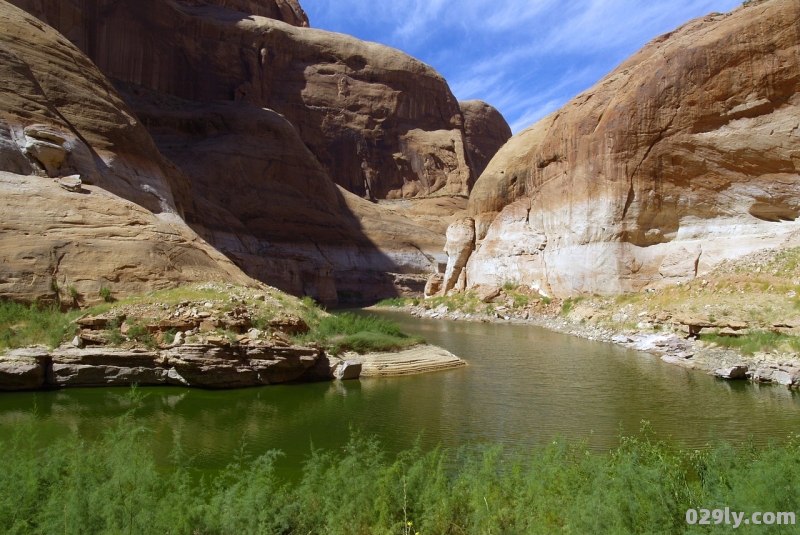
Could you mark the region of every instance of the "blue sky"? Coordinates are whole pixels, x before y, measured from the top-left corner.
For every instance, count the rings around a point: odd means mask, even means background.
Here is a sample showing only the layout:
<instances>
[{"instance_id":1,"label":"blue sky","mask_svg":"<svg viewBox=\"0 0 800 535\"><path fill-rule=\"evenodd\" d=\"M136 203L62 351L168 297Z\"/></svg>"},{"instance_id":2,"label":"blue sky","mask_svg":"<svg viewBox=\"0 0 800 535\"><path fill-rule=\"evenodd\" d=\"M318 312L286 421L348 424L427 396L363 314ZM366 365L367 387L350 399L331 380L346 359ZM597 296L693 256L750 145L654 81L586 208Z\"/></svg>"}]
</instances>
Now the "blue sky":
<instances>
[{"instance_id":1,"label":"blue sky","mask_svg":"<svg viewBox=\"0 0 800 535\"><path fill-rule=\"evenodd\" d=\"M741 4L739 0L299 0L309 16L312 27L344 33L397 48L431 65L446 78L458 100L481 99L499 108L516 133L558 108L572 97L591 86L651 39L697 17L713 12L727 12Z\"/></svg>"}]
</instances>

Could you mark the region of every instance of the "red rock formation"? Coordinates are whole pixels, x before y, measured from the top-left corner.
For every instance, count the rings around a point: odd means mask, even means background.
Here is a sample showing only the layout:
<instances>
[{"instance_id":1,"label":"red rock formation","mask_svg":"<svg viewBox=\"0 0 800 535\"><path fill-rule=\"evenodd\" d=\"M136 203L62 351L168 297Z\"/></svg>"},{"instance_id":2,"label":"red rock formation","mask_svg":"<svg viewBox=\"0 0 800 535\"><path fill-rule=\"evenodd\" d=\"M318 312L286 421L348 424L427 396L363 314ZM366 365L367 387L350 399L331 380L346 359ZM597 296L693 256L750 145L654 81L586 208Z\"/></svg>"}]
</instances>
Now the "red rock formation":
<instances>
[{"instance_id":1,"label":"red rock formation","mask_svg":"<svg viewBox=\"0 0 800 535\"><path fill-rule=\"evenodd\" d=\"M293 124L334 182L361 196L380 198L408 197L438 193L468 195L473 176L466 155L462 112L443 78L430 67L394 49L333 33L291 26L271 19L245 16L240 10L268 3L243 0L228 1L186 0L175 2L163 0L119 0L110 4L102 0L83 0L79 3L25 0L12 0L53 25L84 50L108 77L181 98L197 101L241 100L278 111Z\"/></svg>"},{"instance_id":2,"label":"red rock formation","mask_svg":"<svg viewBox=\"0 0 800 535\"><path fill-rule=\"evenodd\" d=\"M798 231L800 166L800 4L795 0L772 0L748 4L730 13L702 17L652 41L592 88L574 98L560 110L510 140L493 159L471 193L470 212L476 219L478 239L483 241L468 265L468 284L495 283L513 279L521 283L550 285L556 294L613 293L694 277L719 261L763 247L784 245Z\"/></svg>"},{"instance_id":3,"label":"red rock formation","mask_svg":"<svg viewBox=\"0 0 800 535\"><path fill-rule=\"evenodd\" d=\"M460 107L464 116L467 147L471 162L476 178L482 174L488 164L497 152L512 136L511 129L500 112L489 104L478 100L471 100L459 102Z\"/></svg>"},{"instance_id":4,"label":"red rock formation","mask_svg":"<svg viewBox=\"0 0 800 535\"><path fill-rule=\"evenodd\" d=\"M246 284L254 282L196 235L178 216L182 206L191 209L194 203L186 176L163 158L145 129L90 60L53 29L5 2L0 2L0 233L0 296L23 300L53 299L56 289L72 286L87 300L99 299L98 290L107 285L117 297L189 281L230 280ZM81 177L65 190L53 178L77 175Z\"/></svg>"},{"instance_id":5,"label":"red rock formation","mask_svg":"<svg viewBox=\"0 0 800 535\"><path fill-rule=\"evenodd\" d=\"M129 91L138 116L151 132L165 155L192 178L193 193L200 208L196 214L187 215L187 221L205 238L237 263L250 275L291 293L311 295L323 301L337 301L337 292L370 299L396 294L394 280L387 273L425 273L435 268L441 257L442 237L399 215L395 215L338 188L299 138L293 126L277 113L242 102L206 104L182 100L139 88Z\"/></svg>"}]
</instances>

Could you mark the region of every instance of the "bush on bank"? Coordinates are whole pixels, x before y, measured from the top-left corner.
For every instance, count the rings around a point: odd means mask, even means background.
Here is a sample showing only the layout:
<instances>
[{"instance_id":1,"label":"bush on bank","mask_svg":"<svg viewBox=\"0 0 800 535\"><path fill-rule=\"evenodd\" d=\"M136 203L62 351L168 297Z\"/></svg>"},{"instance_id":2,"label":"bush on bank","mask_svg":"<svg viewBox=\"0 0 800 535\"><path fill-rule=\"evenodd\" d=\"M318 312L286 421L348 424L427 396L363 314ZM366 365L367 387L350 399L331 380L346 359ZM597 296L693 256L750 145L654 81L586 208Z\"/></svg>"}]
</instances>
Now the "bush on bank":
<instances>
[{"instance_id":1,"label":"bush on bank","mask_svg":"<svg viewBox=\"0 0 800 535\"><path fill-rule=\"evenodd\" d=\"M424 452L419 447L389 457L375 440L354 435L342 451L312 452L298 481L288 482L275 475L282 456L274 451L251 460L241 453L228 468L213 477L198 479L182 455L179 440L174 449L171 469L156 466L151 453L149 432L129 413L102 440L87 443L72 435L41 450L32 446L36 419L3 428L0 440L0 532L12 534L92 534L96 533L179 534L424 534L617 533L641 534L712 533L721 526L687 525L685 518L687 508L726 508L736 511L798 511L800 498L800 443L795 439L767 448L720 446L699 451L679 449L655 439L650 432L623 440L618 448L604 455L590 453L585 444L556 440L547 446L509 453L501 445L449 453L440 449ZM738 533L791 533L784 525L739 526Z\"/></svg>"}]
</instances>

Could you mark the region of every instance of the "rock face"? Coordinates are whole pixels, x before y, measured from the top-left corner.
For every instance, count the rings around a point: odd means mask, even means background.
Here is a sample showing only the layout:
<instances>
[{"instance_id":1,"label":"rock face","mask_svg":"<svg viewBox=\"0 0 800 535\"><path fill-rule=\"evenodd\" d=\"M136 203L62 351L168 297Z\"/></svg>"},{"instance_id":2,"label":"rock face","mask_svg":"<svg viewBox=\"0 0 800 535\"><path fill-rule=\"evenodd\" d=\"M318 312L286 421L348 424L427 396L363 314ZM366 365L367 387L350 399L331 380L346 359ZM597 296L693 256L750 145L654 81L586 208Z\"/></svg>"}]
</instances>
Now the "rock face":
<instances>
[{"instance_id":1,"label":"rock face","mask_svg":"<svg viewBox=\"0 0 800 535\"><path fill-rule=\"evenodd\" d=\"M228 280L244 284L253 283L238 268L197 236L178 215L194 205L187 177L161 156L148 133L89 59L57 32L3 1L0 5L0 202L3 214L0 223L0 296L21 300L53 300L58 287L74 286L79 294L96 298L101 287L108 286L116 296L200 280Z\"/></svg>"},{"instance_id":2,"label":"rock face","mask_svg":"<svg viewBox=\"0 0 800 535\"><path fill-rule=\"evenodd\" d=\"M447 241L445 247L445 251L448 256L448 260L447 265L442 283L442 292L446 294L450 290L455 287L460 277L475 246L475 224L473 218L465 218L451 224L448 228L446 234Z\"/></svg>"},{"instance_id":3,"label":"rock face","mask_svg":"<svg viewBox=\"0 0 800 535\"><path fill-rule=\"evenodd\" d=\"M307 294L328 303L344 296L367 300L422 290L426 276L445 264L442 222L461 210L475 175L469 165L462 112L442 77L427 66L393 49L343 36L306 28L304 19L277 15L294 2L122 0L111 9L99 0L68 3L49 1L13 0L19 5L60 29L111 77L133 112L152 135L160 152L152 159L166 162L166 181L174 194L176 211L200 235L253 277L295 294ZM463 195L453 203L438 203L436 216L423 206L417 223L396 207L388 211L359 197L397 198L433 194ZM268 18L242 16L248 12L288 21L293 26Z\"/></svg>"},{"instance_id":4,"label":"rock face","mask_svg":"<svg viewBox=\"0 0 800 535\"><path fill-rule=\"evenodd\" d=\"M304 16L286 17L284 13L303 13L295 1L257 2L252 0L214 1L121 0L110 9L105 0L83 0L66 6L56 1L16 0L12 1L56 27L88 54L104 74L115 80L135 84L154 91L192 101L244 101L279 112L295 126L301 138L336 183L362 197L393 198L442 193L467 195L475 176L469 166L462 112L443 78L430 67L394 49L339 34L299 27L308 24ZM242 11L281 18L297 26L262 17L244 17Z\"/></svg>"},{"instance_id":5,"label":"rock face","mask_svg":"<svg viewBox=\"0 0 800 535\"><path fill-rule=\"evenodd\" d=\"M497 152L512 136L512 132L505 119L499 111L487 103L478 100L460 101L459 103L464 119L467 147L476 178L480 176Z\"/></svg>"},{"instance_id":6,"label":"rock face","mask_svg":"<svg viewBox=\"0 0 800 535\"><path fill-rule=\"evenodd\" d=\"M652 41L595 86L572 100L562 109L511 139L497 154L478 181L470 197L470 214L475 217L479 247L468 263L468 284L497 284L510 279L551 289L559 296L581 293L612 294L693 278L720 261L763 248L796 243L800 210L800 55L800 4L793 0L772 0L743 6L729 14L702 17Z\"/></svg>"},{"instance_id":7,"label":"rock face","mask_svg":"<svg viewBox=\"0 0 800 535\"><path fill-rule=\"evenodd\" d=\"M50 351L27 349L15 350L5 357L0 358L0 390L25 390L45 387L120 386L133 384L146 385L180 385L214 389L237 388L281 383L298 379L317 362L322 352L318 349L298 347L250 346L245 347L188 344L160 351L127 350L111 348L82 349L63 347Z\"/></svg>"},{"instance_id":8,"label":"rock face","mask_svg":"<svg viewBox=\"0 0 800 535\"><path fill-rule=\"evenodd\" d=\"M294 294L307 294L323 301L336 301L338 292L360 292L363 299L393 295L398 291L388 273L424 273L435 269L443 240L433 232L420 227L405 217L382 212L377 206L337 187L298 136L293 126L277 113L242 102L206 104L182 100L138 88L128 93L142 121L148 128L165 155L191 177L194 196L202 212L187 215L187 220L202 236L253 276Z\"/></svg>"}]
</instances>

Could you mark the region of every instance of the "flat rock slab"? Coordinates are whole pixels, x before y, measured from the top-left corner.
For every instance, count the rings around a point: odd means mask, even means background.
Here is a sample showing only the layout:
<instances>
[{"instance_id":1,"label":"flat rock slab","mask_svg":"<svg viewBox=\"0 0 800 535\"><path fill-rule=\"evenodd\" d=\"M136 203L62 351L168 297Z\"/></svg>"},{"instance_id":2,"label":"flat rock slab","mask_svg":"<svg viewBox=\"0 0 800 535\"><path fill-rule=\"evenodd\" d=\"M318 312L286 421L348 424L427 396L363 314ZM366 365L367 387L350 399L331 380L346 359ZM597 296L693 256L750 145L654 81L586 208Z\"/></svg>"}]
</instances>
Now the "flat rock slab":
<instances>
[{"instance_id":1,"label":"flat rock slab","mask_svg":"<svg viewBox=\"0 0 800 535\"><path fill-rule=\"evenodd\" d=\"M722 368L714 370L713 375L720 378L730 380L745 379L747 378L748 366L744 365L736 365L731 367L726 368Z\"/></svg>"},{"instance_id":2,"label":"flat rock slab","mask_svg":"<svg viewBox=\"0 0 800 535\"><path fill-rule=\"evenodd\" d=\"M360 377L377 377L400 376L451 369L465 366L466 362L444 349L433 345L421 345L397 352L372 353L364 355L347 355L346 360L351 361L359 361L362 365Z\"/></svg>"}]
</instances>

